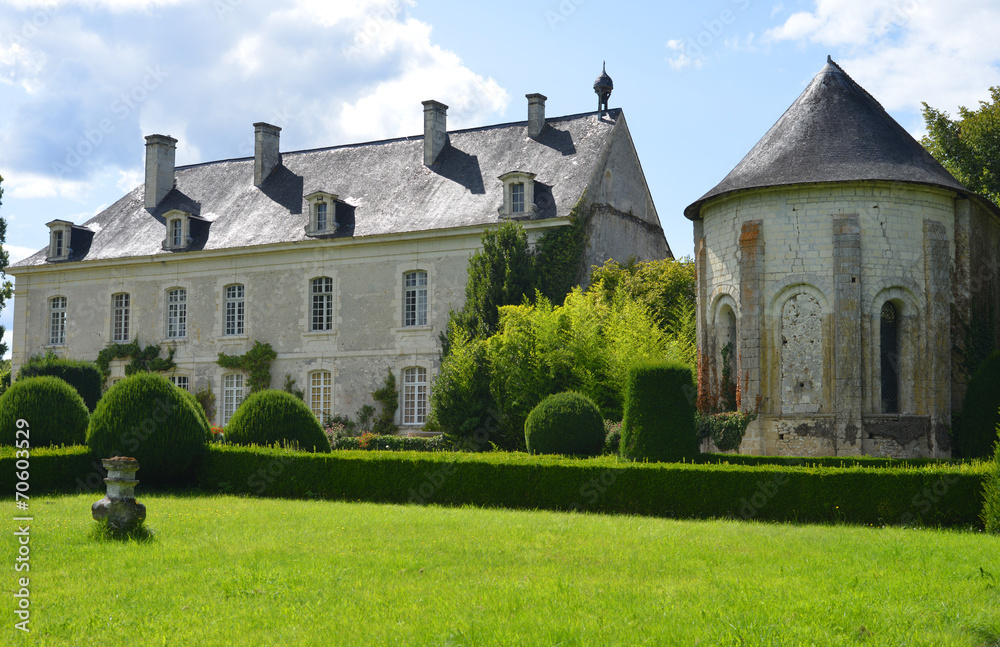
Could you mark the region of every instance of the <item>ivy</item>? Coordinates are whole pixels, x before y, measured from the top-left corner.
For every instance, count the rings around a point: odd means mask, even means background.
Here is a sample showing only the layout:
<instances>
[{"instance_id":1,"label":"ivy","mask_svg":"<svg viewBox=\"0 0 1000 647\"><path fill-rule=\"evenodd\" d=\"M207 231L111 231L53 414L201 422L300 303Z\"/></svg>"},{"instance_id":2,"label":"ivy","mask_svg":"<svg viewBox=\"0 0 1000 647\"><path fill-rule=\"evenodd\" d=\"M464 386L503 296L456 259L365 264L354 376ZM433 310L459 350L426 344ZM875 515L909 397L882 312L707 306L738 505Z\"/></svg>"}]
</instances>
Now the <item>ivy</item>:
<instances>
[{"instance_id":1,"label":"ivy","mask_svg":"<svg viewBox=\"0 0 1000 647\"><path fill-rule=\"evenodd\" d=\"M715 446L721 451L727 451L736 449L740 446L748 424L756 418L758 414L737 411L712 414L698 413L698 439L710 438Z\"/></svg>"},{"instance_id":2,"label":"ivy","mask_svg":"<svg viewBox=\"0 0 1000 647\"><path fill-rule=\"evenodd\" d=\"M167 358L160 358L161 345L149 345L144 348L140 346L138 338L129 343L112 343L100 351L95 362L105 381L110 377L110 362L117 359L131 359L130 363L125 366L125 375L129 376L139 372L164 372L174 369L176 365L173 360L175 349L169 348Z\"/></svg>"},{"instance_id":3,"label":"ivy","mask_svg":"<svg viewBox=\"0 0 1000 647\"><path fill-rule=\"evenodd\" d=\"M586 221L589 219L581 215L583 196L570 212L570 225L549 230L538 239L535 248L536 281L539 291L555 305L561 305L572 288L579 283L586 244Z\"/></svg>"},{"instance_id":4,"label":"ivy","mask_svg":"<svg viewBox=\"0 0 1000 647\"><path fill-rule=\"evenodd\" d=\"M247 371L248 375L247 381L250 393L269 388L271 381L270 368L271 362L278 356L270 344L255 341L253 347L246 353L242 355L230 355L220 352L216 363L223 368Z\"/></svg>"}]
</instances>

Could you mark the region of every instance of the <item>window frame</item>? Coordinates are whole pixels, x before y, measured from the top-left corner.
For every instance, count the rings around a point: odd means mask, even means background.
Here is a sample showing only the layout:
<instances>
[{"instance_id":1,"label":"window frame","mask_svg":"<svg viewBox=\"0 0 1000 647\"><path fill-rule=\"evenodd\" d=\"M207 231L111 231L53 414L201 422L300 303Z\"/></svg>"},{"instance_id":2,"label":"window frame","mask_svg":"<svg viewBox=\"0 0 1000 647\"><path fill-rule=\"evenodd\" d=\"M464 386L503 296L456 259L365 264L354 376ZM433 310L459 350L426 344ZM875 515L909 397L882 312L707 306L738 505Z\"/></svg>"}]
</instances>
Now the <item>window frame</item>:
<instances>
[{"instance_id":1,"label":"window frame","mask_svg":"<svg viewBox=\"0 0 1000 647\"><path fill-rule=\"evenodd\" d=\"M536 215L537 209L534 203L534 187L536 174L519 170L514 170L497 177L503 184L503 203L498 210L501 217L526 217ZM519 187L518 194L519 201L515 202L515 187ZM514 209L520 207L519 211Z\"/></svg>"},{"instance_id":2,"label":"window frame","mask_svg":"<svg viewBox=\"0 0 1000 647\"><path fill-rule=\"evenodd\" d=\"M333 278L325 275L310 279L309 284L309 332L319 333L332 331L334 322L334 296L335 290ZM317 291L317 286L321 281L324 289ZM318 318L320 322L320 327L316 327Z\"/></svg>"},{"instance_id":3,"label":"window frame","mask_svg":"<svg viewBox=\"0 0 1000 647\"><path fill-rule=\"evenodd\" d=\"M402 327L407 328L419 327L428 325L429 273L425 270L410 270L403 273L403 300ZM411 276L415 282L410 286Z\"/></svg>"},{"instance_id":4,"label":"window frame","mask_svg":"<svg viewBox=\"0 0 1000 647\"><path fill-rule=\"evenodd\" d=\"M169 380L172 385L190 392L190 377L187 375L175 375L170 375ZM181 381L183 381L184 385L181 385Z\"/></svg>"},{"instance_id":5,"label":"window frame","mask_svg":"<svg viewBox=\"0 0 1000 647\"><path fill-rule=\"evenodd\" d=\"M68 297L60 295L49 298L49 341L48 346L66 346Z\"/></svg>"},{"instance_id":6,"label":"window frame","mask_svg":"<svg viewBox=\"0 0 1000 647\"><path fill-rule=\"evenodd\" d=\"M240 282L223 286L223 336L231 337L242 336L246 335L246 292L245 285ZM238 294L232 296L231 291L235 291L238 287Z\"/></svg>"},{"instance_id":7,"label":"window frame","mask_svg":"<svg viewBox=\"0 0 1000 647\"><path fill-rule=\"evenodd\" d=\"M333 372L325 369L318 369L308 373L308 406L321 422L333 414ZM316 406L318 400L318 411Z\"/></svg>"},{"instance_id":8,"label":"window frame","mask_svg":"<svg viewBox=\"0 0 1000 647\"><path fill-rule=\"evenodd\" d=\"M245 387L245 376L241 373L227 373L222 375L222 395L220 411L220 419L222 426L226 426L246 396Z\"/></svg>"},{"instance_id":9,"label":"window frame","mask_svg":"<svg viewBox=\"0 0 1000 647\"><path fill-rule=\"evenodd\" d=\"M112 294L112 333L111 338L113 342L128 342L130 338L131 326L131 300L130 293L124 292Z\"/></svg>"},{"instance_id":10,"label":"window frame","mask_svg":"<svg viewBox=\"0 0 1000 647\"><path fill-rule=\"evenodd\" d=\"M402 424L407 426L412 425L425 425L428 411L428 399L429 393L428 372L426 367L414 366L404 368L402 372L403 391Z\"/></svg>"},{"instance_id":11,"label":"window frame","mask_svg":"<svg viewBox=\"0 0 1000 647\"><path fill-rule=\"evenodd\" d=\"M165 301L166 309L165 335L166 339L175 340L181 340L186 339L187 321L187 303L186 299L187 289L182 287L174 287L167 290ZM181 298L176 300L172 300L174 293L178 293ZM176 313L172 315L172 311Z\"/></svg>"},{"instance_id":12,"label":"window frame","mask_svg":"<svg viewBox=\"0 0 1000 647\"><path fill-rule=\"evenodd\" d=\"M511 184L511 213L514 214L524 213L525 209L525 186L523 182L515 182Z\"/></svg>"}]
</instances>

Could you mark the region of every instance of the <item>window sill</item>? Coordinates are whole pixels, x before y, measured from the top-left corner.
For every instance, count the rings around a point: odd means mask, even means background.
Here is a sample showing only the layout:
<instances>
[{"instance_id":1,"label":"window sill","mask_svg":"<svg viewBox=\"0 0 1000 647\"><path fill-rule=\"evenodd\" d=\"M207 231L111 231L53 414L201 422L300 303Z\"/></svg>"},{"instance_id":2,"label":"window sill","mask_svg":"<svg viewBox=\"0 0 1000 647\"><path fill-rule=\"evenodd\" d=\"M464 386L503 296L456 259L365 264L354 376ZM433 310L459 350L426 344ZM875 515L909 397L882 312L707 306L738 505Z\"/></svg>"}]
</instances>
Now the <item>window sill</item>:
<instances>
[{"instance_id":1,"label":"window sill","mask_svg":"<svg viewBox=\"0 0 1000 647\"><path fill-rule=\"evenodd\" d=\"M303 337L309 337L313 338L326 337L336 336L337 332L334 330L327 331L307 331L302 333Z\"/></svg>"},{"instance_id":2,"label":"window sill","mask_svg":"<svg viewBox=\"0 0 1000 647\"><path fill-rule=\"evenodd\" d=\"M159 343L163 344L178 343L183 343L189 340L185 337L171 337L165 338Z\"/></svg>"},{"instance_id":3,"label":"window sill","mask_svg":"<svg viewBox=\"0 0 1000 647\"><path fill-rule=\"evenodd\" d=\"M224 335L217 337L216 341L219 343L233 342L246 341L250 339L250 336L246 334L240 335Z\"/></svg>"},{"instance_id":4,"label":"window sill","mask_svg":"<svg viewBox=\"0 0 1000 647\"><path fill-rule=\"evenodd\" d=\"M433 325L421 325L417 326L403 326L392 329L394 333L405 333L410 332L415 333L424 332L428 332L433 330Z\"/></svg>"}]
</instances>

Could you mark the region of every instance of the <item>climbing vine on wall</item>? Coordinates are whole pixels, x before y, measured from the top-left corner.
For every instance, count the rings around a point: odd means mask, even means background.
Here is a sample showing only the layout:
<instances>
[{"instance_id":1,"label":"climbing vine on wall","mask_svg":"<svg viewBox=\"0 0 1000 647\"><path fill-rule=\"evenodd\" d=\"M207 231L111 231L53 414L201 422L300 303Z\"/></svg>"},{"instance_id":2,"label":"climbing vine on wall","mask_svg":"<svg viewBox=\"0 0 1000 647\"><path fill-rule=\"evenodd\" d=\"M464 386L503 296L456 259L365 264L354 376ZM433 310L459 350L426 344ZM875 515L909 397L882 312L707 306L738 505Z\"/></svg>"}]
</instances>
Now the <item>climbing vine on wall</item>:
<instances>
[{"instance_id":1,"label":"climbing vine on wall","mask_svg":"<svg viewBox=\"0 0 1000 647\"><path fill-rule=\"evenodd\" d=\"M561 305L572 288L578 284L586 246L586 218L582 213L583 196L570 212L570 225L549 230L540 237L535 246L535 257L537 285L542 294L556 305Z\"/></svg>"},{"instance_id":2,"label":"climbing vine on wall","mask_svg":"<svg viewBox=\"0 0 1000 647\"><path fill-rule=\"evenodd\" d=\"M112 343L100 351L95 362L102 374L104 381L110 377L110 362L117 359L131 359L130 363L125 366L125 375L129 376L138 372L162 372L171 370L177 366L173 360L175 349L169 348L167 358L160 358L160 345L149 345L142 349L137 338L129 343Z\"/></svg>"},{"instance_id":3,"label":"climbing vine on wall","mask_svg":"<svg viewBox=\"0 0 1000 647\"><path fill-rule=\"evenodd\" d=\"M248 373L247 382L251 393L260 390L269 388L271 382L270 365L277 355L269 343L262 343L256 340L253 347L246 353L242 355L230 355L220 352L216 363L224 368L242 370Z\"/></svg>"},{"instance_id":4,"label":"climbing vine on wall","mask_svg":"<svg viewBox=\"0 0 1000 647\"><path fill-rule=\"evenodd\" d=\"M372 393L373 398L382 405L382 412L374 419L373 430L375 434L390 435L396 433L398 429L394 422L394 415L398 405L398 392L396 388L396 380L393 372L389 370L383 386Z\"/></svg>"}]
</instances>

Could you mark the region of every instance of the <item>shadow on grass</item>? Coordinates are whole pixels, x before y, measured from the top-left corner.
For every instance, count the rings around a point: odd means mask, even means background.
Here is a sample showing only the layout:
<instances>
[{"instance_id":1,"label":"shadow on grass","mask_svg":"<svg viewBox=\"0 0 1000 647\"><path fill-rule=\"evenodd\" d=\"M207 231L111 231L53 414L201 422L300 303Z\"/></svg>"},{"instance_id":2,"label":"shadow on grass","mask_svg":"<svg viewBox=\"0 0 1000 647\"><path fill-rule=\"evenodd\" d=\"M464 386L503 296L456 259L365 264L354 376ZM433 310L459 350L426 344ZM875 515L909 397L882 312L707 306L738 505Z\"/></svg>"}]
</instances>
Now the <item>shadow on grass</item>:
<instances>
[{"instance_id":1,"label":"shadow on grass","mask_svg":"<svg viewBox=\"0 0 1000 647\"><path fill-rule=\"evenodd\" d=\"M117 542L124 543L132 542L139 543L149 543L155 540L155 531L144 524L141 524L134 528L129 530L123 530L115 527L102 520L94 523L89 534L90 539L99 543Z\"/></svg>"}]
</instances>

